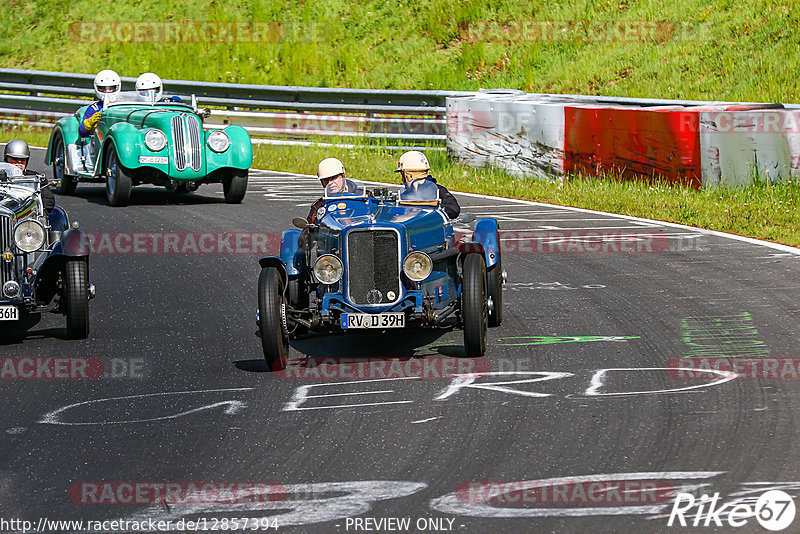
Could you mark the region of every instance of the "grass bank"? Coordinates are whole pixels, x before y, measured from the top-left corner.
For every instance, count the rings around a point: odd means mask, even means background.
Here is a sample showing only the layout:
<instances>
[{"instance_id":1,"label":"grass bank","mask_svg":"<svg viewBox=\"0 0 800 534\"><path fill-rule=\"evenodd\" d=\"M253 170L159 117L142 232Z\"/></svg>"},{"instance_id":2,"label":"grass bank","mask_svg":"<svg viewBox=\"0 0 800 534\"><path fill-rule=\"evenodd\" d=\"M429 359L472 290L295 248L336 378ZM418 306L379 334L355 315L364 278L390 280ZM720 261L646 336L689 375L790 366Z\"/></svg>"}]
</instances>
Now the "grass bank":
<instances>
[{"instance_id":1,"label":"grass bank","mask_svg":"<svg viewBox=\"0 0 800 534\"><path fill-rule=\"evenodd\" d=\"M122 0L112 2L44 0L7 0L0 14L0 66L91 73L109 67L128 77L151 70L165 78L263 84L408 89L474 90L493 87L517 88L532 92L599 94L619 96L752 101L800 102L800 70L800 4L792 0L629 0L499 1L481 0L409 2L405 0L318 0L311 2L268 0L233 2L218 0L168 0L152 3Z\"/></svg>"}]
</instances>

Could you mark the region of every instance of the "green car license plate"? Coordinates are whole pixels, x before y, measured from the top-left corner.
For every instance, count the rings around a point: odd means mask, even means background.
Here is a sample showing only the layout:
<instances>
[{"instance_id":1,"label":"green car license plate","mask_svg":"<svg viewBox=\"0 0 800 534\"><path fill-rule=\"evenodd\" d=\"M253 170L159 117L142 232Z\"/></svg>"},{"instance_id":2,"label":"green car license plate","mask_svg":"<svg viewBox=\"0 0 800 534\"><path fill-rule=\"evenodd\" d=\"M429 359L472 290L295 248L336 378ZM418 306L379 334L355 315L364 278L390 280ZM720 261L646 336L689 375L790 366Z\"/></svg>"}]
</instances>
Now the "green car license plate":
<instances>
[{"instance_id":1,"label":"green car license plate","mask_svg":"<svg viewBox=\"0 0 800 534\"><path fill-rule=\"evenodd\" d=\"M390 328L403 328L405 325L405 313L378 313L374 314L354 313L343 313L341 316L341 329L364 329L375 328L379 329Z\"/></svg>"}]
</instances>

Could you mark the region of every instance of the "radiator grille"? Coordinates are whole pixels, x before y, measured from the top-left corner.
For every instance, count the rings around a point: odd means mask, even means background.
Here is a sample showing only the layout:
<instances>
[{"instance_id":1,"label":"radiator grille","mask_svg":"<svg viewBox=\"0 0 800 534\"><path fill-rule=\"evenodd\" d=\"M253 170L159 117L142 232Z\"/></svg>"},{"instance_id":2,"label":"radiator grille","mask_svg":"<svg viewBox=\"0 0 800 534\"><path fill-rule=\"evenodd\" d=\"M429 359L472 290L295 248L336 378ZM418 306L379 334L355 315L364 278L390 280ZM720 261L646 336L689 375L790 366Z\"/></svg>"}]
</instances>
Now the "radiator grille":
<instances>
[{"instance_id":1,"label":"radiator grille","mask_svg":"<svg viewBox=\"0 0 800 534\"><path fill-rule=\"evenodd\" d=\"M184 170L187 166L184 130L183 122L181 117L177 115L172 117L171 122L173 141L173 147L176 169L180 171Z\"/></svg>"},{"instance_id":2,"label":"radiator grille","mask_svg":"<svg viewBox=\"0 0 800 534\"><path fill-rule=\"evenodd\" d=\"M189 151L191 159L190 163L191 167L194 171L200 171L201 167L201 153L202 149L200 124L198 120L194 115L187 116L187 128L189 136Z\"/></svg>"},{"instance_id":3,"label":"radiator grille","mask_svg":"<svg viewBox=\"0 0 800 534\"><path fill-rule=\"evenodd\" d=\"M12 240L13 238L13 221L11 216L0 215L0 253L11 249ZM13 268L14 262L8 263L4 261L0 260L0 287L6 282L13 279Z\"/></svg>"},{"instance_id":4,"label":"radiator grille","mask_svg":"<svg viewBox=\"0 0 800 534\"><path fill-rule=\"evenodd\" d=\"M193 115L174 115L171 120L175 166L177 170L182 171L189 167L195 171L200 171L202 166L202 132L199 120Z\"/></svg>"},{"instance_id":5,"label":"radiator grille","mask_svg":"<svg viewBox=\"0 0 800 534\"><path fill-rule=\"evenodd\" d=\"M401 293L399 266L399 258L398 233L392 230L358 230L349 232L347 239L347 249L348 297L354 305L386 305L398 301Z\"/></svg>"}]
</instances>

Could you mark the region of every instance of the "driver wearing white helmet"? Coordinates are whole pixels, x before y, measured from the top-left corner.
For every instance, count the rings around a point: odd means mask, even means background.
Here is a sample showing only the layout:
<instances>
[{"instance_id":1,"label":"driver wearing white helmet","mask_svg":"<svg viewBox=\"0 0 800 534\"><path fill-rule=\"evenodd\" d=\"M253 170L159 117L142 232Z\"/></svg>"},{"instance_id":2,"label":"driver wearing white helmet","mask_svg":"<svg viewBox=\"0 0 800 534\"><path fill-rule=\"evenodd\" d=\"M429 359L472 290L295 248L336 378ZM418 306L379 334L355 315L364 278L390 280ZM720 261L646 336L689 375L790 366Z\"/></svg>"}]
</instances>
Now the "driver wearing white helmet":
<instances>
[{"instance_id":1,"label":"driver wearing white helmet","mask_svg":"<svg viewBox=\"0 0 800 534\"><path fill-rule=\"evenodd\" d=\"M95 93L98 99L85 109L79 122L79 135L82 137L87 137L91 135L99 121L103 107L103 100L107 95L117 93L121 90L121 80L118 74L114 70L106 69L97 73L93 82Z\"/></svg>"},{"instance_id":2,"label":"driver wearing white helmet","mask_svg":"<svg viewBox=\"0 0 800 534\"><path fill-rule=\"evenodd\" d=\"M456 198L443 186L437 183L435 179L429 174L430 166L426 157L421 151L409 151L402 154L398 162L398 168L394 171L400 173L404 184L418 180L426 180L436 184L439 191L439 196L442 208L450 219L456 219L460 213L461 208Z\"/></svg>"},{"instance_id":3,"label":"driver wearing white helmet","mask_svg":"<svg viewBox=\"0 0 800 534\"><path fill-rule=\"evenodd\" d=\"M136 90L142 98L156 102L163 102L167 101L182 102L181 98L176 96L166 97L162 98L163 90L163 84L161 78L153 72L147 72L140 75L137 79L135 85Z\"/></svg>"},{"instance_id":4,"label":"driver wearing white helmet","mask_svg":"<svg viewBox=\"0 0 800 534\"><path fill-rule=\"evenodd\" d=\"M347 180L345 168L340 160L336 158L327 158L319 162L317 175L324 189L332 182L341 182L340 190L349 190L353 183ZM312 224L316 222L318 211L322 206L324 202L324 198L319 198L311 207L307 217L307 221Z\"/></svg>"}]
</instances>

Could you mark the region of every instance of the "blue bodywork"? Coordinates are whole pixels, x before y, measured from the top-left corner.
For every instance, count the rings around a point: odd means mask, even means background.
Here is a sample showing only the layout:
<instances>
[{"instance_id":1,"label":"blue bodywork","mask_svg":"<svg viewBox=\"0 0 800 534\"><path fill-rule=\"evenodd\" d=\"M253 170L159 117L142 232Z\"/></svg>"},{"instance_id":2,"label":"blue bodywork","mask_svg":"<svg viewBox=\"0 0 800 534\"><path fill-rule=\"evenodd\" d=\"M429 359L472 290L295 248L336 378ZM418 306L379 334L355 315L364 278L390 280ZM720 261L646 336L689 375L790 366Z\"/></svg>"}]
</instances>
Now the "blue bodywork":
<instances>
[{"instance_id":1,"label":"blue bodywork","mask_svg":"<svg viewBox=\"0 0 800 534\"><path fill-rule=\"evenodd\" d=\"M304 230L302 238L300 230L286 230L282 236L280 257L264 257L260 262L262 267L277 266L287 281L303 279L315 281L314 275L310 273L314 259L324 254L333 254L342 260L344 273L339 281L330 285L312 282L308 288L311 299L322 322L337 328L344 327L342 313L406 312L408 318L425 324L430 323L436 312L457 306L461 295L461 266L465 253L483 254L488 268L495 264L499 256L497 222L493 219L479 219L475 226L474 241L456 241L453 225L443 210L434 207L400 204L386 199L345 195L340 197L327 198L318 212L317 227ZM348 275L351 265L356 259L349 256L347 247L348 237L352 232L377 229L397 232L399 238L398 269L400 276L396 298L391 302L378 305L356 305L349 296ZM417 251L427 253L433 261L433 270L427 278L420 282L413 281L403 273L402 264L407 255ZM302 240L316 241L316 246L307 259ZM298 306L290 299L289 306Z\"/></svg>"},{"instance_id":2,"label":"blue bodywork","mask_svg":"<svg viewBox=\"0 0 800 534\"><path fill-rule=\"evenodd\" d=\"M63 269L67 259L88 258L89 248L88 236L82 230L69 228L69 220L65 211L58 205L47 215L50 226L50 233L44 247L37 252L29 253L9 249L14 253L11 268L13 274L10 278L20 284L20 296L13 298L7 298L0 293L0 305L18 305L23 312L53 311L47 307L59 291L58 278ZM50 242L50 236L58 238ZM14 216L8 212L7 216ZM28 273L29 268L32 272Z\"/></svg>"}]
</instances>

